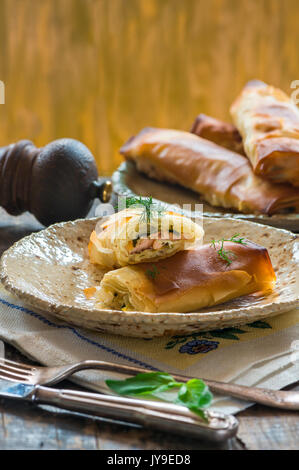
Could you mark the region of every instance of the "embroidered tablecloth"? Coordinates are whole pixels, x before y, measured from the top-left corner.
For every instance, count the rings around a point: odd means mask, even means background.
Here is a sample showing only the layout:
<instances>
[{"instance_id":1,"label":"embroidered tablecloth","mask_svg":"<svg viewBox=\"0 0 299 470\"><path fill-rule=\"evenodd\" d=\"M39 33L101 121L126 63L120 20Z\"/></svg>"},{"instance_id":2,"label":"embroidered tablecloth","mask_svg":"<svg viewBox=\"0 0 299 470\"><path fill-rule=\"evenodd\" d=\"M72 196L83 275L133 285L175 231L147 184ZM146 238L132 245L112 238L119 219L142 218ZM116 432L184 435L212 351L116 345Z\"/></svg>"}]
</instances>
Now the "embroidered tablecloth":
<instances>
[{"instance_id":1,"label":"embroidered tablecloth","mask_svg":"<svg viewBox=\"0 0 299 470\"><path fill-rule=\"evenodd\" d=\"M0 287L0 337L13 345L29 357L45 365L59 365L89 359L104 360L143 367L149 370L159 370L210 379L247 385L279 389L298 380L299 374L299 310L294 310L269 319L234 328L152 339L136 339L88 331L77 327L65 324L46 313L36 312ZM107 392L104 381L112 375L97 371L85 371L73 376L73 380L90 389ZM212 407L223 412L235 413L247 407L250 403L230 398L216 396Z\"/></svg>"}]
</instances>

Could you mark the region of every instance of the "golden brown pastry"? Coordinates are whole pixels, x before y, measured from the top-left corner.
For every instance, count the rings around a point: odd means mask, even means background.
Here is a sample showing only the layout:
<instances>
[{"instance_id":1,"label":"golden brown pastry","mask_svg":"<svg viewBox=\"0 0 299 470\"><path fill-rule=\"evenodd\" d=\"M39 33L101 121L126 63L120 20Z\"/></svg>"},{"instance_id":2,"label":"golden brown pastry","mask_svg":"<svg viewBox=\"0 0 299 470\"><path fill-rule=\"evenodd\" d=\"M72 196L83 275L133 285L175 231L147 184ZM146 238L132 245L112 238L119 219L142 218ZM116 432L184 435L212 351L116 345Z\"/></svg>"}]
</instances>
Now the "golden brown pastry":
<instances>
[{"instance_id":1,"label":"golden brown pastry","mask_svg":"<svg viewBox=\"0 0 299 470\"><path fill-rule=\"evenodd\" d=\"M231 107L231 113L233 120L243 139L243 143L246 154L251 162L255 173L279 183L290 182L295 186L299 186L299 110L289 97L281 90L256 80L248 83Z\"/></svg>"},{"instance_id":2,"label":"golden brown pastry","mask_svg":"<svg viewBox=\"0 0 299 470\"><path fill-rule=\"evenodd\" d=\"M191 219L180 214L169 211L156 211L153 204L153 210L147 215L144 208L129 208L112 215L97 224L97 230L93 231L90 238L89 249L90 261L103 267L111 269L132 264L143 262L150 262L165 258L174 255L176 252L198 246L202 243L204 232L201 226L193 222Z\"/></svg>"},{"instance_id":3,"label":"golden brown pastry","mask_svg":"<svg viewBox=\"0 0 299 470\"><path fill-rule=\"evenodd\" d=\"M145 128L136 136L130 139L120 150L126 159L135 162L137 169L154 179L171 183L179 184L201 194L206 201L212 205L235 209L245 213L254 213L271 214L288 211L299 212L299 191L289 185L276 185L254 174L250 163L246 157L228 150L188 132L165 129Z\"/></svg>"},{"instance_id":4,"label":"golden brown pastry","mask_svg":"<svg viewBox=\"0 0 299 470\"><path fill-rule=\"evenodd\" d=\"M221 244L211 245L204 245L196 250L182 251L171 257L153 264L144 263L132 266L128 266L106 273L102 279L100 287L93 290L98 308L106 308L150 312L190 312L219 304L240 296L250 294L255 292L272 290L275 284L276 277L267 250L263 247L246 240L243 245L229 241L223 242L223 249L229 259L229 263L218 254Z\"/></svg>"},{"instance_id":5,"label":"golden brown pastry","mask_svg":"<svg viewBox=\"0 0 299 470\"><path fill-rule=\"evenodd\" d=\"M204 114L199 114L193 124L190 132L195 134L203 138L211 141L218 145L226 148L234 152L244 155L244 150L243 145L242 138L237 128L233 124L227 123Z\"/></svg>"}]
</instances>

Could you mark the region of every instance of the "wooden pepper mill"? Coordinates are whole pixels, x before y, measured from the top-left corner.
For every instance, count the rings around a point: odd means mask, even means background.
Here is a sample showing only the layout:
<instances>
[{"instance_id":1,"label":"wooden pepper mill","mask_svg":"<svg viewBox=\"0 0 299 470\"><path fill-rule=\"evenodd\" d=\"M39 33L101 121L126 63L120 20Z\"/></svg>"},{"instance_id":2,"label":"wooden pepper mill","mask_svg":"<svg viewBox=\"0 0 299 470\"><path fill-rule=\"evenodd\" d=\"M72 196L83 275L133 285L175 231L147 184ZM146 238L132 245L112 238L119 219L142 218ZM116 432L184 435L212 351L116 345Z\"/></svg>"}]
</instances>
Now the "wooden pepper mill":
<instances>
[{"instance_id":1,"label":"wooden pepper mill","mask_svg":"<svg viewBox=\"0 0 299 470\"><path fill-rule=\"evenodd\" d=\"M94 198L98 197L104 202L108 202L110 198L112 187L110 182L101 183L98 179L98 173L94 157L85 145L75 139L59 139L42 148L38 148L30 141L24 140L0 149L0 204L10 215L18 215L26 211L30 212L45 226L58 222L72 220L85 217L90 209Z\"/></svg>"}]
</instances>

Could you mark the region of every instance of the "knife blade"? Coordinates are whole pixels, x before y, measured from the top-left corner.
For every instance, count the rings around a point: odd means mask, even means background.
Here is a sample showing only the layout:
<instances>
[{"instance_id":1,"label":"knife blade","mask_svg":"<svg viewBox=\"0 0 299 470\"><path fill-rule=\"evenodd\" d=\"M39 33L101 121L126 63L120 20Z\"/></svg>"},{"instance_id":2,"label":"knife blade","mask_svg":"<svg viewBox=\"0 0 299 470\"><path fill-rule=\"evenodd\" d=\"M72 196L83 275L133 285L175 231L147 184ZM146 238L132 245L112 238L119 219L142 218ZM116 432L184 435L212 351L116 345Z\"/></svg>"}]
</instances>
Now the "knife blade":
<instances>
[{"instance_id":1,"label":"knife blade","mask_svg":"<svg viewBox=\"0 0 299 470\"><path fill-rule=\"evenodd\" d=\"M21 399L27 399L31 400L31 394L34 393L35 386L27 384L8 381L1 379L0 380L0 396L3 397Z\"/></svg>"},{"instance_id":2,"label":"knife blade","mask_svg":"<svg viewBox=\"0 0 299 470\"><path fill-rule=\"evenodd\" d=\"M140 425L161 431L165 431L195 438L202 438L219 442L223 442L236 435L238 428L238 420L232 415L227 415L214 411L206 411L206 422L183 406L162 402L145 400L81 391L62 389L54 389L42 386L13 382L0 379L0 397L21 400L38 404L45 404L60 408L83 413L88 415L97 416Z\"/></svg>"}]
</instances>

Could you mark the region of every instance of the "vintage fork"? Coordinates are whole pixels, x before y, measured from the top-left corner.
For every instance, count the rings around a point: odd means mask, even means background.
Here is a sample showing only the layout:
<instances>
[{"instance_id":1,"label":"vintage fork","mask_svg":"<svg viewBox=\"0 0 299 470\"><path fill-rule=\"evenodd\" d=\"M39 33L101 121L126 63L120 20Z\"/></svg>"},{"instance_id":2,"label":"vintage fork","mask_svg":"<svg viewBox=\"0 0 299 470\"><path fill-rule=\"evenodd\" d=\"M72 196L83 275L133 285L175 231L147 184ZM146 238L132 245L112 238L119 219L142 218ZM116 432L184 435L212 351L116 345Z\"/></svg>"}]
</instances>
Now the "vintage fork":
<instances>
[{"instance_id":1,"label":"vintage fork","mask_svg":"<svg viewBox=\"0 0 299 470\"><path fill-rule=\"evenodd\" d=\"M126 375L135 375L139 373L150 372L147 369L134 367L102 361L94 360L88 360L73 364L53 367L40 367L14 362L4 358L0 358L0 379L9 380L34 385L53 385L79 371L90 369L95 369L119 373ZM278 391L262 388L250 387L227 383L203 379L213 392L265 405L270 407L293 410L299 410L299 392L295 391ZM172 374L175 379L182 382L185 382L195 377Z\"/></svg>"}]
</instances>

